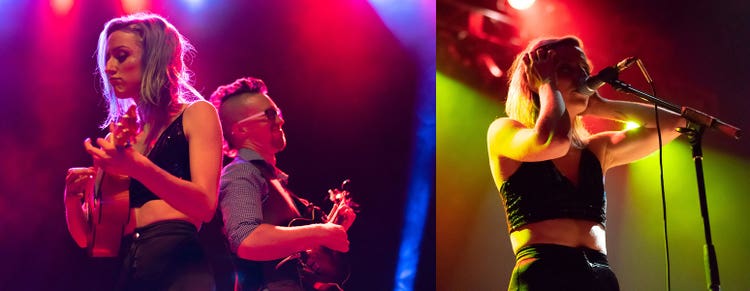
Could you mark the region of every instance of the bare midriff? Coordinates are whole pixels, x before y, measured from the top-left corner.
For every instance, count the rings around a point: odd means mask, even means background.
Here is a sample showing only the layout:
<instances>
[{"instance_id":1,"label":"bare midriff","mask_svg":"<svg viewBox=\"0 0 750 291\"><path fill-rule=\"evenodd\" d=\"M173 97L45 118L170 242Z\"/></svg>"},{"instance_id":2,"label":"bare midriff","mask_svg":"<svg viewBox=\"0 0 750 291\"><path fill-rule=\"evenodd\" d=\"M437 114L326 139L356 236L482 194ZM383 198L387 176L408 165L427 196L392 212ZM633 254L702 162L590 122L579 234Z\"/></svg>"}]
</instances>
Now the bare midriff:
<instances>
[{"instance_id":1,"label":"bare midriff","mask_svg":"<svg viewBox=\"0 0 750 291\"><path fill-rule=\"evenodd\" d=\"M520 248L534 244L554 244L572 247L584 247L599 251L606 254L606 248L605 244L606 238L604 226L596 222L584 220L563 218L551 219L527 224L510 233L510 240L515 254Z\"/></svg>"},{"instance_id":2,"label":"bare midriff","mask_svg":"<svg viewBox=\"0 0 750 291\"><path fill-rule=\"evenodd\" d=\"M163 200L152 200L137 208L131 208L131 217L126 233L131 233L135 227L142 227L156 222L168 220L183 220L191 223L196 226L197 229L200 229L200 222L191 220L188 216L172 207Z\"/></svg>"}]
</instances>

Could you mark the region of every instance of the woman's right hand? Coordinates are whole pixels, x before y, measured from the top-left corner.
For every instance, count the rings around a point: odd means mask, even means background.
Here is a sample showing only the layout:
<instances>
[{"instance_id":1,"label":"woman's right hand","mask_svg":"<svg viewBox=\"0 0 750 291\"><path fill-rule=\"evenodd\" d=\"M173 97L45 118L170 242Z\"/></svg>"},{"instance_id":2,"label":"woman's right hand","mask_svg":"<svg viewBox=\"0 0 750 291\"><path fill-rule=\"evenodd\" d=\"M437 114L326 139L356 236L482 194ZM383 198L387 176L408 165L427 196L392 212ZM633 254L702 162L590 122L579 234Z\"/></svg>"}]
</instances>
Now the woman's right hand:
<instances>
[{"instance_id":1,"label":"woman's right hand","mask_svg":"<svg viewBox=\"0 0 750 291\"><path fill-rule=\"evenodd\" d=\"M66 180L65 195L67 200L68 196L80 196L87 188L92 186L96 172L95 167L75 167L67 170Z\"/></svg>"},{"instance_id":2,"label":"woman's right hand","mask_svg":"<svg viewBox=\"0 0 750 291\"><path fill-rule=\"evenodd\" d=\"M555 59L556 52L551 49L537 49L526 54L523 59L528 68L527 72L529 79L529 84L534 91L538 90L538 88L544 84L548 84L556 85L556 67L557 65Z\"/></svg>"}]
</instances>

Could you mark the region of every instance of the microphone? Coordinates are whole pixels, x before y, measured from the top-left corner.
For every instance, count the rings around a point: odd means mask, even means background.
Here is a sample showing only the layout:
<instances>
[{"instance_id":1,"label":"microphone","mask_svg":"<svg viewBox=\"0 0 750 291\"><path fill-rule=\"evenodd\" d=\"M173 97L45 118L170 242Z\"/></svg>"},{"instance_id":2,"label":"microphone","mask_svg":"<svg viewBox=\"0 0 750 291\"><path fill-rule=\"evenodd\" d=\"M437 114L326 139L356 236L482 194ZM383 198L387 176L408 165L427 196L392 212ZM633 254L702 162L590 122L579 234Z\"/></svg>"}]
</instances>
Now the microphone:
<instances>
[{"instance_id":1,"label":"microphone","mask_svg":"<svg viewBox=\"0 0 750 291\"><path fill-rule=\"evenodd\" d=\"M633 64L639 60L635 57L630 57L621 61L614 66L611 66L603 69L597 74L592 76L587 79L584 85L579 88L579 93L589 96L595 93L597 89L603 86L606 82L611 81L617 79L619 73L629 67Z\"/></svg>"}]
</instances>

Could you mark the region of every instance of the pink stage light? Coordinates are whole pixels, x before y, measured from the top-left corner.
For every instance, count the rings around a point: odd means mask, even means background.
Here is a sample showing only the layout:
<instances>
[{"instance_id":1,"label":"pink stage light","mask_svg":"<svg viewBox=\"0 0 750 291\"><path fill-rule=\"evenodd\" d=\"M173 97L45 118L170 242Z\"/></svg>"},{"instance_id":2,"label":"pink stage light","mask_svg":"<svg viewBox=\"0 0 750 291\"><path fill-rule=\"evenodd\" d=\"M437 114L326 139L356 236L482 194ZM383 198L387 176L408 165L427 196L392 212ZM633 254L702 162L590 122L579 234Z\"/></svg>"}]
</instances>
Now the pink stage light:
<instances>
[{"instance_id":1,"label":"pink stage light","mask_svg":"<svg viewBox=\"0 0 750 291\"><path fill-rule=\"evenodd\" d=\"M51 0L50 3L53 10L56 15L65 15L69 13L74 3L74 0Z\"/></svg>"},{"instance_id":2,"label":"pink stage light","mask_svg":"<svg viewBox=\"0 0 750 291\"><path fill-rule=\"evenodd\" d=\"M124 12L128 14L132 14L133 13L146 11L148 8L148 4L146 0L122 0L122 7Z\"/></svg>"}]
</instances>

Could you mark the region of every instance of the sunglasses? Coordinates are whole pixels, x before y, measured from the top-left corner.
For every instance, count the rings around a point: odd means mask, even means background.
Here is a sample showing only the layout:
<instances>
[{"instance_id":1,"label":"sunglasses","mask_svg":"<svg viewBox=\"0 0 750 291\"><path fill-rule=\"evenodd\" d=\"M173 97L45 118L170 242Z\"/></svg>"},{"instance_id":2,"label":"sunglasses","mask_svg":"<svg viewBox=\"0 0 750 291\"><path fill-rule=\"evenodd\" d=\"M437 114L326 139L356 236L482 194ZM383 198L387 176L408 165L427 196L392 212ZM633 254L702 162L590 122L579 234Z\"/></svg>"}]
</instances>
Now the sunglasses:
<instances>
[{"instance_id":1,"label":"sunglasses","mask_svg":"<svg viewBox=\"0 0 750 291\"><path fill-rule=\"evenodd\" d=\"M263 118L261 117L265 117L268 121L273 122L275 122L277 118L282 116L281 110L277 108L272 107L265 110L256 114L249 116L243 119L238 121L237 124L253 120L259 120Z\"/></svg>"}]
</instances>

